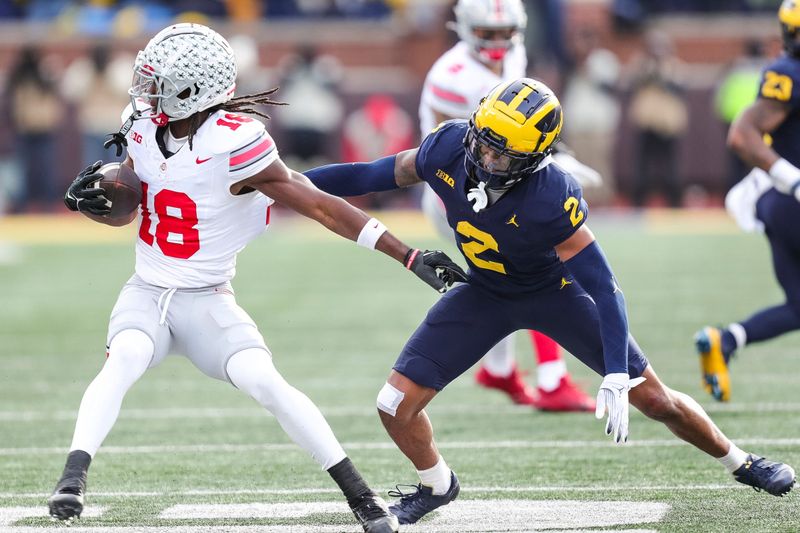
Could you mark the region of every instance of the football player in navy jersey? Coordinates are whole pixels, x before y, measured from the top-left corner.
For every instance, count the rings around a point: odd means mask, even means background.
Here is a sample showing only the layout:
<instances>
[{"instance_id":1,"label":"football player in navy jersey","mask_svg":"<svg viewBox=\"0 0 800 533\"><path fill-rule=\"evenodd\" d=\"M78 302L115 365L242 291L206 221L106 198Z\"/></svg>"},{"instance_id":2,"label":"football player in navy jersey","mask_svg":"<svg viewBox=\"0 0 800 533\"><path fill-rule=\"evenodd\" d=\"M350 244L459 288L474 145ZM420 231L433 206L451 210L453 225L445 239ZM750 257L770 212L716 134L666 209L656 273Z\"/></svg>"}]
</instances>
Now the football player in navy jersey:
<instances>
[{"instance_id":1,"label":"football player in navy jersey","mask_svg":"<svg viewBox=\"0 0 800 533\"><path fill-rule=\"evenodd\" d=\"M431 308L424 320L405 345L377 399L379 415L389 435L416 467L421 482L412 494L395 494L402 498L390 508L403 524L413 523L432 510L453 500L459 493L458 480L437 450L425 406L449 383L472 366L498 341L518 329L535 329L551 337L604 378L597 396L596 417L609 416L604 429L618 444L627 441L629 402L649 417L662 422L679 437L719 460L741 482L780 496L790 491L795 481L793 468L744 452L729 441L694 400L663 385L629 332L623 294L599 245L586 224L588 209L576 180L551 161L550 152L563 124L561 105L547 86L528 77L501 83L489 93L469 120L445 121L424 139L420 147L369 163L326 165L305 173L320 188L335 195L351 196L427 182L442 200L459 247L470 266L467 282L453 288Z\"/></svg>"},{"instance_id":2,"label":"football player in navy jersey","mask_svg":"<svg viewBox=\"0 0 800 533\"><path fill-rule=\"evenodd\" d=\"M800 234L797 229L800 218L800 103L800 1L785 0L778 11L785 52L763 70L758 99L742 112L732 124L728 136L728 144L743 160L756 168L744 180L748 197L739 207L744 213L734 213L738 216L750 216L763 228L771 248L774 272L786 296L786 302L757 311L746 319L723 328L705 327L694 337L700 355L703 385L718 401L728 401L730 397L728 362L737 349L751 343L761 342L800 328ZM764 138L771 137L771 146Z\"/></svg>"}]
</instances>

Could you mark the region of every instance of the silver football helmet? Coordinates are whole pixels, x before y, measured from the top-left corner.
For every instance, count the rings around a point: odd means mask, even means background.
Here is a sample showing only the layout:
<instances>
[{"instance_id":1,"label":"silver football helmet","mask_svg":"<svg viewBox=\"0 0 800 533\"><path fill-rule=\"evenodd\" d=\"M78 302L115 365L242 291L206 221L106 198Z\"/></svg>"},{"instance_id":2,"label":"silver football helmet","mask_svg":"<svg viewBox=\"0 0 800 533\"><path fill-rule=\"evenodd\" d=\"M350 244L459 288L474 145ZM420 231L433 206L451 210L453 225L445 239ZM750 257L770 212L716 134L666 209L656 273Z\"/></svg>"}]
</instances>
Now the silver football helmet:
<instances>
[{"instance_id":1,"label":"silver football helmet","mask_svg":"<svg viewBox=\"0 0 800 533\"><path fill-rule=\"evenodd\" d=\"M454 9L456 21L450 28L456 31L460 39L469 44L482 60L487 63L502 61L507 51L516 43L522 40L521 34L527 25L527 16L521 0L459 0ZM490 38L486 38L487 34L501 33Z\"/></svg>"},{"instance_id":2,"label":"silver football helmet","mask_svg":"<svg viewBox=\"0 0 800 533\"><path fill-rule=\"evenodd\" d=\"M198 112L228 101L234 96L237 69L234 54L230 45L220 34L202 24L182 23L167 27L150 40L145 49L140 51L136 58L132 85L128 92L135 110L137 99L151 105L150 115L146 110L135 118L149 118L162 125L168 122L184 119Z\"/></svg>"}]
</instances>

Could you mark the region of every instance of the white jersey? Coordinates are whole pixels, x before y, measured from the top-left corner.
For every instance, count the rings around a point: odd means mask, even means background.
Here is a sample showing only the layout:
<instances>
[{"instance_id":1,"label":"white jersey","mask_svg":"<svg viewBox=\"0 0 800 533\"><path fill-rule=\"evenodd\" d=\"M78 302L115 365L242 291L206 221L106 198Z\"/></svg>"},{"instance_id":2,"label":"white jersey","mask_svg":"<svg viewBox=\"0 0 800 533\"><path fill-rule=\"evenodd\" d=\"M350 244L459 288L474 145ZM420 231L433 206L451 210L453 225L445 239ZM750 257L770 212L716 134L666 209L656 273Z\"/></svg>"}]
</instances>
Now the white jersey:
<instances>
[{"instance_id":1,"label":"white jersey","mask_svg":"<svg viewBox=\"0 0 800 533\"><path fill-rule=\"evenodd\" d=\"M269 208L273 200L256 191L237 196L230 193L230 186L264 169L278 158L278 152L272 139L261 122L251 118L219 111L208 117L193 137L192 150L186 142L172 157L165 158L156 139L157 126L150 120L137 120L127 135L127 149L143 187L136 255L136 273L145 282L156 286L172 288L198 288L221 284L231 279L235 275L236 256L249 242L264 231L269 222ZM127 119L132 109L130 105L123 113L123 120Z\"/></svg>"},{"instance_id":2,"label":"white jersey","mask_svg":"<svg viewBox=\"0 0 800 533\"><path fill-rule=\"evenodd\" d=\"M423 138L437 125L434 111L452 118L468 119L478 106L482 98L486 96L493 87L504 81L520 78L526 76L527 60L524 46L516 43L506 54L503 60L502 76L498 76L472 55L469 44L461 41L441 56L431 68L426 77L421 98L419 113L421 133Z\"/></svg>"}]
</instances>

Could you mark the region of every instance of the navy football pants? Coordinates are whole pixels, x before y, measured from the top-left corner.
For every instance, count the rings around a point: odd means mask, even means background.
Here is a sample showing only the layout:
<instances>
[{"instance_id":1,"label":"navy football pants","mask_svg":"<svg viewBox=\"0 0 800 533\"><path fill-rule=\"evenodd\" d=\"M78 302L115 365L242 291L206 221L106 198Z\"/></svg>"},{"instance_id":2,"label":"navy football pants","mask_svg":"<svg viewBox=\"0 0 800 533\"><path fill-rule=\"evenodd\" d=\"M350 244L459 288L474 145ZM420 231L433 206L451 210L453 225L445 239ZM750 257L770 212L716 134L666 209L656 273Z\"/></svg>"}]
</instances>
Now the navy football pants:
<instances>
[{"instance_id":1,"label":"navy football pants","mask_svg":"<svg viewBox=\"0 0 800 533\"><path fill-rule=\"evenodd\" d=\"M747 343L763 341L800 328L800 234L797 230L800 225L800 205L793 196L778 193L774 188L762 194L757 203L757 216L765 224L765 232L771 248L773 266L776 277L786 296L786 303L760 310L741 323L747 334Z\"/></svg>"},{"instance_id":2,"label":"navy football pants","mask_svg":"<svg viewBox=\"0 0 800 533\"><path fill-rule=\"evenodd\" d=\"M533 329L550 337L600 375L604 375L604 361L597 309L593 301L576 281L561 288L540 293L505 296L492 293L476 285L461 284L448 291L429 311L425 319L408 341L394 366L395 370L420 385L440 390L480 360L490 348L512 332L522 329ZM637 343L629 336L628 353L630 377L640 377L648 363Z\"/></svg>"}]
</instances>

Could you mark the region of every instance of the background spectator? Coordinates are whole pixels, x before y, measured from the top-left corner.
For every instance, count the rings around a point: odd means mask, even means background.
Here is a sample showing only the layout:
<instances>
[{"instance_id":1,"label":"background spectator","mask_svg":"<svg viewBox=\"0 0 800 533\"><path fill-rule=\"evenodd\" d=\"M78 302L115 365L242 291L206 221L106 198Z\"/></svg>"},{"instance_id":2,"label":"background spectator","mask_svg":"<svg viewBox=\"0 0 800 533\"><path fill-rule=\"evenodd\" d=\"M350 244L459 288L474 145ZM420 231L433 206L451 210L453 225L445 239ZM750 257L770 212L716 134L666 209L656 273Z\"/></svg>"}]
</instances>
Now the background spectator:
<instances>
[{"instance_id":1,"label":"background spectator","mask_svg":"<svg viewBox=\"0 0 800 533\"><path fill-rule=\"evenodd\" d=\"M283 132L282 154L288 165L294 168L309 168L329 161L336 154L338 146L334 134L339 129L344 111L344 106L336 87L341 76L341 65L331 56L319 55L316 49L310 46L304 46L286 59L281 69L283 74L279 83L280 90L275 97L290 105L274 109Z\"/></svg>"},{"instance_id":2,"label":"background spectator","mask_svg":"<svg viewBox=\"0 0 800 533\"><path fill-rule=\"evenodd\" d=\"M680 63L675 55L671 41L666 34L653 31L646 36L645 52L634 59L631 65L631 85L630 119L636 131L636 166L634 188L632 198L635 207L644 206L649 194L657 188L663 188L669 207L678 207L681 203L681 181L678 171L677 149L680 137L688 129L688 109L682 93L683 89L680 79Z\"/></svg>"},{"instance_id":3,"label":"background spectator","mask_svg":"<svg viewBox=\"0 0 800 533\"><path fill-rule=\"evenodd\" d=\"M414 134L416 128L409 113L402 109L392 96L385 94L376 94L368 97L363 104L348 115L344 122L342 136L342 162L370 161L414 147ZM399 198L395 191L389 191L385 197L379 193L370 195L371 208L385 207L385 201Z\"/></svg>"},{"instance_id":4,"label":"background spectator","mask_svg":"<svg viewBox=\"0 0 800 533\"><path fill-rule=\"evenodd\" d=\"M82 165L86 166L98 160L110 161L122 159L115 156L115 150L105 150L103 144L109 134L119 130L121 112L130 101L127 94L133 57L126 55L112 61L110 48L105 44L99 44L92 49L89 57L81 57L72 62L64 73L61 89L64 97L76 107L78 125L81 131Z\"/></svg>"},{"instance_id":5,"label":"background spectator","mask_svg":"<svg viewBox=\"0 0 800 533\"><path fill-rule=\"evenodd\" d=\"M25 208L41 211L48 211L55 207L64 193L54 171L56 159L56 131L64 118L64 108L53 80L42 67L39 51L31 46L21 50L17 63L10 69L5 92L10 122L16 136L16 151L22 170L22 183L17 197L12 199L12 210L19 211Z\"/></svg>"},{"instance_id":6,"label":"background spectator","mask_svg":"<svg viewBox=\"0 0 800 533\"><path fill-rule=\"evenodd\" d=\"M617 91L621 68L617 56L611 51L598 47L597 34L592 30L587 29L578 32L573 40L572 52L576 67L568 81L561 99L567 119L563 135L568 146L575 151L577 159L599 172L604 182L597 187L587 188L585 193L593 205L610 202L615 190L612 156L619 128L620 108Z\"/></svg>"},{"instance_id":7,"label":"background spectator","mask_svg":"<svg viewBox=\"0 0 800 533\"><path fill-rule=\"evenodd\" d=\"M755 100L758 94L760 75L762 69L767 62L763 43L758 40L750 40L745 43L743 55L732 63L722 79L714 95L714 108L718 117L723 123L727 130L737 115ZM730 150L728 154L729 173L727 183L727 188L731 187L744 177L750 169L744 164L734 151Z\"/></svg>"}]
</instances>

